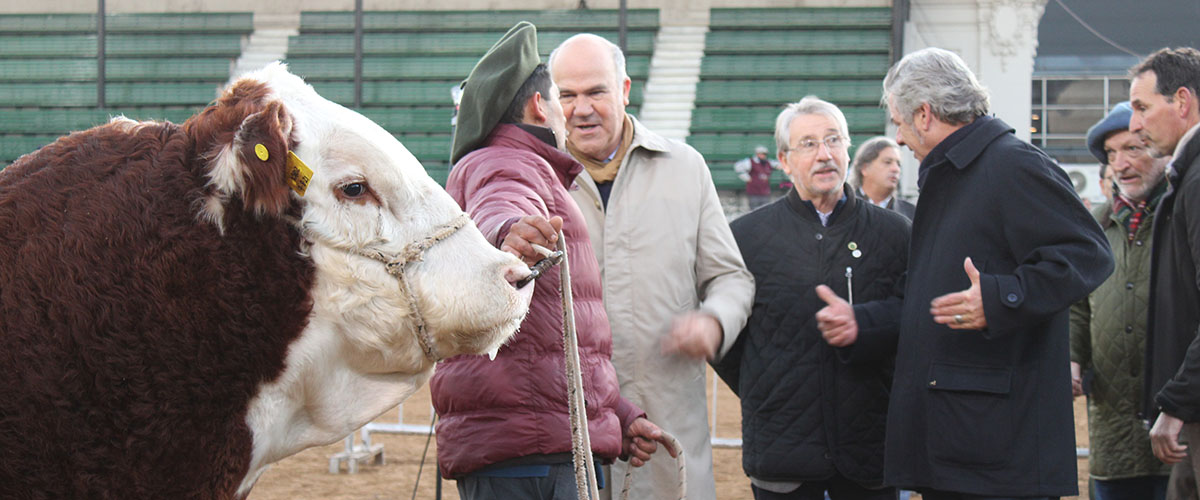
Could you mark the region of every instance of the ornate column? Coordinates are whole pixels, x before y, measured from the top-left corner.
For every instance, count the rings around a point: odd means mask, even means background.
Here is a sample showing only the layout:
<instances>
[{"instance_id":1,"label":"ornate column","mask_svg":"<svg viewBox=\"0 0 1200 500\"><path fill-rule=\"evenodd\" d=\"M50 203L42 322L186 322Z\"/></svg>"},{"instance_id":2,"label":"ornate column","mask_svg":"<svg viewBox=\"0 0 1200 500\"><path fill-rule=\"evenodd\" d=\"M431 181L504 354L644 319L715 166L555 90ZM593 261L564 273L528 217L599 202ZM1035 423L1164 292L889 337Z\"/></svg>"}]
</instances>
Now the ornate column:
<instances>
[{"instance_id":1,"label":"ornate column","mask_svg":"<svg viewBox=\"0 0 1200 500\"><path fill-rule=\"evenodd\" d=\"M1034 59L1036 55L1038 24L1048 0L978 0L978 23L981 29L978 62L973 68L980 80L991 92L992 111L1016 129L1018 137L1029 141L1031 121L1031 81Z\"/></svg>"},{"instance_id":2,"label":"ornate column","mask_svg":"<svg viewBox=\"0 0 1200 500\"><path fill-rule=\"evenodd\" d=\"M992 112L1016 129L1016 136L1029 141L1031 118L1031 86L1033 65L1037 44L1037 28L1047 0L911 0L909 18L904 30L904 50L909 53L932 46L952 51L960 55L990 92ZM901 191L906 197L916 195L917 162L904 153ZM894 127L889 125L888 134L894 136Z\"/></svg>"}]
</instances>

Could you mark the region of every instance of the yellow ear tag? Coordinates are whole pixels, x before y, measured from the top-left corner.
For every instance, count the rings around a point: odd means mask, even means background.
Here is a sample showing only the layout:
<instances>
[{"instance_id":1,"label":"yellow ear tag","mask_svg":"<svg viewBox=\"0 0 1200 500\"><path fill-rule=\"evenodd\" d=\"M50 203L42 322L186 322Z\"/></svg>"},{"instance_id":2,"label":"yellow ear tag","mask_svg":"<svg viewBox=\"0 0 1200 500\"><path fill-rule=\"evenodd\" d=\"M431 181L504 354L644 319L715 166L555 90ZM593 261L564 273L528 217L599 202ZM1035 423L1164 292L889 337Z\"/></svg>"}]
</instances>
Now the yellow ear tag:
<instances>
[{"instance_id":1,"label":"yellow ear tag","mask_svg":"<svg viewBox=\"0 0 1200 500\"><path fill-rule=\"evenodd\" d=\"M313 171L291 151L287 152L287 180L289 187L299 195L303 197L313 174Z\"/></svg>"},{"instance_id":2,"label":"yellow ear tag","mask_svg":"<svg viewBox=\"0 0 1200 500\"><path fill-rule=\"evenodd\" d=\"M257 156L260 160L266 162L269 158L269 154L267 148L262 144L255 144L255 152Z\"/></svg>"}]
</instances>

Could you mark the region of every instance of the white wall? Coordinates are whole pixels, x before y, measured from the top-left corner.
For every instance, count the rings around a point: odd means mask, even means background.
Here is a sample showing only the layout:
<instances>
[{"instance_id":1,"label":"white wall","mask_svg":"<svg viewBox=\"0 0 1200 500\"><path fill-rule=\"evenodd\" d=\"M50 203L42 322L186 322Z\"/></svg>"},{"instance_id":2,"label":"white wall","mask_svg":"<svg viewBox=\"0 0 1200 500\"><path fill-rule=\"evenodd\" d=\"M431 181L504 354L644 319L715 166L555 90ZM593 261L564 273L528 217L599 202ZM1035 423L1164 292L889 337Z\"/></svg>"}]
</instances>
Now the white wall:
<instances>
[{"instance_id":1,"label":"white wall","mask_svg":"<svg viewBox=\"0 0 1200 500\"><path fill-rule=\"evenodd\" d=\"M1031 134L1031 80L1037 41L1037 26L1048 0L912 0L909 18L904 35L904 50L906 54L931 46L950 50L960 55L990 93L991 112L1015 129L1017 137L1029 141ZM906 196L916 196L917 162L906 152L907 158L904 162L901 191ZM889 133L894 136L894 128L889 125Z\"/></svg>"}]
</instances>

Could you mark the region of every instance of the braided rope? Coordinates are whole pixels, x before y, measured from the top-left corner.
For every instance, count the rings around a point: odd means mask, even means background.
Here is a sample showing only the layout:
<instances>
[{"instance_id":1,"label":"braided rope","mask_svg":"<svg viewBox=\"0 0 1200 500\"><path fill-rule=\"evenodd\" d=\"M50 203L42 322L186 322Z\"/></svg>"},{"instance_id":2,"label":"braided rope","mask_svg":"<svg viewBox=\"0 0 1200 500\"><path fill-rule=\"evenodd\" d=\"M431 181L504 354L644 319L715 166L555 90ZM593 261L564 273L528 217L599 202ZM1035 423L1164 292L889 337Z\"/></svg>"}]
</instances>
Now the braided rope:
<instances>
[{"instance_id":1,"label":"braided rope","mask_svg":"<svg viewBox=\"0 0 1200 500\"><path fill-rule=\"evenodd\" d=\"M560 229L559 234L559 248L562 253L560 268L560 293L562 301L565 362L572 442L573 463L579 500L599 499L599 494L586 415L586 405L580 367L577 336L573 311L573 301L565 236ZM664 446L669 446L677 458L679 484L678 489L678 500L686 499L686 471L683 447L675 437L662 430ZM626 470L621 500L628 500L632 483L632 466ZM547 256L551 253L535 244L535 249Z\"/></svg>"},{"instance_id":2,"label":"braided rope","mask_svg":"<svg viewBox=\"0 0 1200 500\"><path fill-rule=\"evenodd\" d=\"M682 445L674 436L662 430L663 439L670 448L675 452L677 465L678 479L678 500L685 500L687 495L686 486L686 475L685 454ZM632 486L632 476L634 468L631 466L626 469L620 500L628 500Z\"/></svg>"},{"instance_id":3,"label":"braided rope","mask_svg":"<svg viewBox=\"0 0 1200 500\"><path fill-rule=\"evenodd\" d=\"M586 406L579 359L578 342L573 310L573 295L571 287L569 261L567 256L565 235L559 230L559 248L563 252L560 267L560 294L562 301L565 366L572 438L572 455L578 495L580 500L599 499L594 462L591 451L590 435L587 423Z\"/></svg>"}]
</instances>

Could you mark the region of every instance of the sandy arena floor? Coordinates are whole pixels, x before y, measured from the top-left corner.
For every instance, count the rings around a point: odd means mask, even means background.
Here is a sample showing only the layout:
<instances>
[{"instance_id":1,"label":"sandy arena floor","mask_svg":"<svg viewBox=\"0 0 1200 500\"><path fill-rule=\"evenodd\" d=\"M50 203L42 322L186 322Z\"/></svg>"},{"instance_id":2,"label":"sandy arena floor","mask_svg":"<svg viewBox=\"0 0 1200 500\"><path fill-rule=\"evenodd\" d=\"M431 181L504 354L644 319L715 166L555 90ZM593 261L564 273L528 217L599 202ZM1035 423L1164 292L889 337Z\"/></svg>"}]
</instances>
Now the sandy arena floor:
<instances>
[{"instance_id":1,"label":"sandy arena floor","mask_svg":"<svg viewBox=\"0 0 1200 500\"><path fill-rule=\"evenodd\" d=\"M397 500L413 498L413 490L426 440L425 436L373 434L372 441L384 444L385 466L363 465L357 474L339 474L328 474L329 457L343 449L342 443L310 449L277 463L265 473L249 496L249 500L287 500L310 499L333 500ZM715 449L714 465L718 499L752 499L749 481L741 470L741 454L739 449ZM740 435L740 412L737 399L722 382L717 389L718 406L717 435L721 437L736 437ZM430 416L429 394L426 386L404 404L405 423L428 424ZM435 458L437 442L431 442L415 498L429 500L436 498ZM1075 403L1077 446L1087 447L1086 408L1081 398ZM1081 498L1087 498L1087 460L1079 459ZM442 499L459 500L453 481L442 481ZM388 411L377 422L397 422L397 411Z\"/></svg>"}]
</instances>

